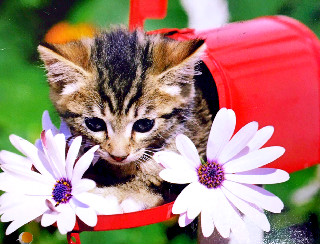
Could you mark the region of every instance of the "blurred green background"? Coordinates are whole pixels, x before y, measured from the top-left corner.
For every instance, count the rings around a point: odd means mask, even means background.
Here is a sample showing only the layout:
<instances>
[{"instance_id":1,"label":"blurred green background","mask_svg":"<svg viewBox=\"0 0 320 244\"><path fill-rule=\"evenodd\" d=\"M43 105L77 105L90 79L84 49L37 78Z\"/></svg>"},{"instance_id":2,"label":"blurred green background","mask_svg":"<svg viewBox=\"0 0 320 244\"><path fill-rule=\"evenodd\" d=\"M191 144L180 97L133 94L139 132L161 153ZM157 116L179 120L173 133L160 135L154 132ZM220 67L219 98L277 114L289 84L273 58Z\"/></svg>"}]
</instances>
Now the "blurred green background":
<instances>
[{"instance_id":1,"label":"blurred green background","mask_svg":"<svg viewBox=\"0 0 320 244\"><path fill-rule=\"evenodd\" d=\"M60 21L66 20L73 24L82 23L90 23L98 27L107 28L111 25L128 23L129 0L68 0L0 0L0 149L15 151L9 142L8 136L13 133L32 141L36 139L41 131L41 115L44 110L49 110L55 122L59 121L48 98L48 88L45 77L45 73L37 53L36 48L49 28ZM282 214L274 215L268 215L272 225L272 229L265 239L265 243L319 243L319 191L315 194L307 204L297 206L292 201L292 195L298 188L316 180L316 168L314 167L292 174L289 182L274 186L268 186L268 189L278 195L285 203L285 209ZM232 21L248 20L259 16L281 14L290 16L299 20L309 27L319 36L320 32L320 0L229 0L229 7ZM196 243L194 236L186 233L192 232L192 228L182 229L176 228L172 222L167 222L134 229L94 233L83 233L81 237L82 243L107 243L120 244L130 243L135 244L142 243L161 244ZM42 228L36 223L31 223L25 226L15 233L9 236L4 236L5 225L0 222L0 243L15 243L19 234L23 231L30 231L34 236L34 244L66 243L66 236L61 235L53 228ZM147 20L145 29L149 30L167 27L187 28L187 16L178 0L169 0L168 15L164 20Z\"/></svg>"}]
</instances>

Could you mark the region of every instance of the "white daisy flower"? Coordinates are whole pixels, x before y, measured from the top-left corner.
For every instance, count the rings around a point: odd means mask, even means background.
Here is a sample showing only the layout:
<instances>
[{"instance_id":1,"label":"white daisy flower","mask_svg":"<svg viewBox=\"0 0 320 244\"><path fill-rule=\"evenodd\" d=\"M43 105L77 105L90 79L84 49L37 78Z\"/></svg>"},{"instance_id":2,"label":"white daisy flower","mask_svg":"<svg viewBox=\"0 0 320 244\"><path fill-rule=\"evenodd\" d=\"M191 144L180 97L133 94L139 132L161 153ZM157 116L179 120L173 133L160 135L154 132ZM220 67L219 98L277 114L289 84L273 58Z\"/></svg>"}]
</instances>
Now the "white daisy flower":
<instances>
[{"instance_id":1,"label":"white daisy flower","mask_svg":"<svg viewBox=\"0 0 320 244\"><path fill-rule=\"evenodd\" d=\"M87 179L82 179L83 174L88 168L98 147L94 146L78 159L78 155L82 139L81 137L76 137L70 146L66 156L66 142L64 134L58 133L54 135L51 130L41 133L42 148L40 149L29 142L15 135L11 135L10 139L12 143L27 158L5 151L0 151L0 157L3 162L0 166L4 172L0 174L0 190L5 192L0 198L0 206L1 222L7 222L12 221L6 231L7 235L16 230L23 225L41 216L41 222L42 226L48 226L57 222L57 226L60 232L64 234L72 230L74 227L76 219L76 215L85 223L89 226L95 226L97 222L97 213L102 214L111 214L119 212L119 207L116 199L106 199L88 192L96 186L94 181Z\"/></svg>"},{"instance_id":2,"label":"white daisy flower","mask_svg":"<svg viewBox=\"0 0 320 244\"><path fill-rule=\"evenodd\" d=\"M258 130L258 122L252 122L243 127L232 137L236 123L236 115L231 109L222 108L216 115L210 132L207 147L207 161L202 163L195 146L189 138L183 135L178 135L176 139L176 146L181 155L173 152L159 152L154 155L155 160L166 168L160 172L160 176L166 181L173 183L184 184L190 183L178 196L173 206L172 213L180 214L179 225L183 227L189 224L201 213L201 226L203 235L208 238L213 232L215 227L224 239L229 237L231 232L243 243L248 241L248 234L247 229L243 221L241 213L249 218L259 227L265 231L270 231L270 225L261 208L278 214L284 206L281 200L273 194L253 184L271 184L283 182L289 179L288 173L280 169L258 168L277 159L285 152L284 148L278 146L261 148L269 139L273 133L273 127L268 126Z\"/></svg>"}]
</instances>

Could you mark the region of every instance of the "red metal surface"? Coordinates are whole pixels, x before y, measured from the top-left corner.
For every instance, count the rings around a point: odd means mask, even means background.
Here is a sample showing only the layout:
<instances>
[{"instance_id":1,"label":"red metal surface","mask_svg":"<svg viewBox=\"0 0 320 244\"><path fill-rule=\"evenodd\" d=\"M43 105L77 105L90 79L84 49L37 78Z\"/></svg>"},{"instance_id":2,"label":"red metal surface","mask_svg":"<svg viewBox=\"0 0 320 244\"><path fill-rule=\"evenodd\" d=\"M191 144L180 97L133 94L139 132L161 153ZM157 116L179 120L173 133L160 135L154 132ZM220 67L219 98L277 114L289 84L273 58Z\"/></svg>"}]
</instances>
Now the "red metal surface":
<instances>
[{"instance_id":1,"label":"red metal surface","mask_svg":"<svg viewBox=\"0 0 320 244\"><path fill-rule=\"evenodd\" d=\"M172 210L173 202L169 203L161 206L141 211L134 212L130 213L111 215L102 215L98 216L98 224L94 227L90 227L85 224L77 218L76 224L72 232L68 233L67 240L69 244L80 244L81 242L79 234L84 231L103 231L132 228L143 226L161 222L168 220L175 216L172 214Z\"/></svg>"},{"instance_id":2,"label":"red metal surface","mask_svg":"<svg viewBox=\"0 0 320 244\"><path fill-rule=\"evenodd\" d=\"M81 244L80 236L79 234L81 233L77 232L69 232L71 233L67 233L67 240L68 244Z\"/></svg>"},{"instance_id":3,"label":"red metal surface","mask_svg":"<svg viewBox=\"0 0 320 244\"><path fill-rule=\"evenodd\" d=\"M167 8L167 0L130 0L129 26L129 29L132 30L136 28L143 28L144 24L145 19L161 19L165 17L166 16Z\"/></svg>"},{"instance_id":4,"label":"red metal surface","mask_svg":"<svg viewBox=\"0 0 320 244\"><path fill-rule=\"evenodd\" d=\"M98 216L98 224L94 227L90 227L86 225L78 219L75 226L73 231L77 232L86 231L101 231L121 229L137 227L156 223L164 221L169 219L174 216L171 211L172 210L173 202L166 204L153 208L141 211L123 214L107 215L102 215Z\"/></svg>"}]
</instances>

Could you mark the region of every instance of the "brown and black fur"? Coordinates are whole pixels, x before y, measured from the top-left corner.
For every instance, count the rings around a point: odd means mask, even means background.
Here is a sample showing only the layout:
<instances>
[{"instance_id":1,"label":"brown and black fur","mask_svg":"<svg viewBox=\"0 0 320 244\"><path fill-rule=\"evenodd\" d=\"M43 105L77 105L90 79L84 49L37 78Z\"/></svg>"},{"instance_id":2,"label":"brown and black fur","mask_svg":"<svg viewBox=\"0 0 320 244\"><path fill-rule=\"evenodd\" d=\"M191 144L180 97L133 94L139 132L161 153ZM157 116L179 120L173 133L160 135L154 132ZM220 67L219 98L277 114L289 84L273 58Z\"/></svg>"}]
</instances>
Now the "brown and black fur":
<instances>
[{"instance_id":1,"label":"brown and black fur","mask_svg":"<svg viewBox=\"0 0 320 244\"><path fill-rule=\"evenodd\" d=\"M87 145L100 145L99 152L100 160L87 173L87 177L93 178L100 186L95 192L104 195L115 195L118 199L125 212L147 208L162 204L166 197L167 187L158 176L162 167L152 160L152 153L161 150L175 150L175 137L180 133L187 135L196 145L201 155L205 153L206 143L211 124L212 115L219 106L211 106L216 94L210 73L201 61L201 57L204 53L205 45L203 40L177 41L165 37L161 35L148 35L140 31L129 32L121 27L107 32L102 32L90 39L85 39L64 44L44 44L39 46L38 50L47 70L51 99L61 117L66 121L74 135L82 135L85 139ZM88 123L95 122L97 117L102 124L95 133L88 128ZM145 132L140 131L145 123L153 125L151 129ZM209 94L212 90L215 94Z\"/></svg>"}]
</instances>

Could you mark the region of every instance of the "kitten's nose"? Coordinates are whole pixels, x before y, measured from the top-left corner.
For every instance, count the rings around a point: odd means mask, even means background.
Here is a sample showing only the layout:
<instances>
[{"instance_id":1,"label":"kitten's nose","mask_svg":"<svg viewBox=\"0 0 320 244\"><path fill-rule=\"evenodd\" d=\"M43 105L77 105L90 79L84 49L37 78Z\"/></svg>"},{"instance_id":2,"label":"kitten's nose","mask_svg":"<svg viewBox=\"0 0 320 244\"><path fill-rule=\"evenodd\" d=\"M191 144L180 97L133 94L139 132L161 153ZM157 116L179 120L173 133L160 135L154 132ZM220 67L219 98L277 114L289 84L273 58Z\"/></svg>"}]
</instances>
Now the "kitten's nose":
<instances>
[{"instance_id":1,"label":"kitten's nose","mask_svg":"<svg viewBox=\"0 0 320 244\"><path fill-rule=\"evenodd\" d=\"M111 158L113 158L115 161L120 162L126 159L128 155L126 156L121 157L115 156L110 154Z\"/></svg>"}]
</instances>

